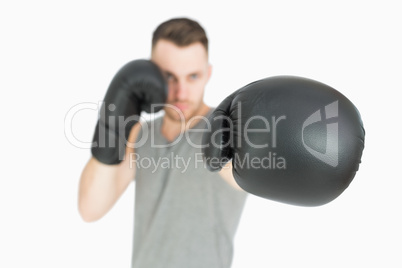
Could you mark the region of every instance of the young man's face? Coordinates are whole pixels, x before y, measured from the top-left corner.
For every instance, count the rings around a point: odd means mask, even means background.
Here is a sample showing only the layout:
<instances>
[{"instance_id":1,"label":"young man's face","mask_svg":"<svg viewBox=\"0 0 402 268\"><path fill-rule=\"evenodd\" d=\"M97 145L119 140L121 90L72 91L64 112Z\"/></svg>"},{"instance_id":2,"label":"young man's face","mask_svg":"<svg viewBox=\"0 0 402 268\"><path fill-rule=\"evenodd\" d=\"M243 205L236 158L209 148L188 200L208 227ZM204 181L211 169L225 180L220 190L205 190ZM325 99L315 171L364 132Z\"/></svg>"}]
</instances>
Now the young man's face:
<instances>
[{"instance_id":1,"label":"young man's face","mask_svg":"<svg viewBox=\"0 0 402 268\"><path fill-rule=\"evenodd\" d=\"M212 68L208 62L208 58L206 50L201 43L195 43L185 47L178 47L172 42L165 40L159 40L155 45L152 51L152 61L158 65L167 79L168 85L168 92L167 105L165 109L166 115L171 119L177 121L182 119L181 114L187 120L194 116L206 106L203 101L204 89L210 77Z\"/></svg>"}]
</instances>

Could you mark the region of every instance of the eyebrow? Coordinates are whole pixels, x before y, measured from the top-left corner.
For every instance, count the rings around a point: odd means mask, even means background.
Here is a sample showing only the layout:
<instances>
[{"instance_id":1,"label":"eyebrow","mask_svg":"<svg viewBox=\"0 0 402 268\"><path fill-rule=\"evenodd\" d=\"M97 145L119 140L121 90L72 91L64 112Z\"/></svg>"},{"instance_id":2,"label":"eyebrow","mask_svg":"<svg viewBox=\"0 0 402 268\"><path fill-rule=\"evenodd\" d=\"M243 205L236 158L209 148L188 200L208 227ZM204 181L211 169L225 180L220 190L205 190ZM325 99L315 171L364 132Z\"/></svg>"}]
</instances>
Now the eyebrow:
<instances>
[{"instance_id":1,"label":"eyebrow","mask_svg":"<svg viewBox=\"0 0 402 268\"><path fill-rule=\"evenodd\" d=\"M170 75L175 76L174 74L168 71L164 71L165 76L166 75Z\"/></svg>"},{"instance_id":2,"label":"eyebrow","mask_svg":"<svg viewBox=\"0 0 402 268\"><path fill-rule=\"evenodd\" d=\"M202 74L202 71L200 70L196 71L194 71L190 73L189 73L185 76L197 75ZM168 71L164 71L165 75L170 75L176 77L178 76L173 73Z\"/></svg>"}]
</instances>

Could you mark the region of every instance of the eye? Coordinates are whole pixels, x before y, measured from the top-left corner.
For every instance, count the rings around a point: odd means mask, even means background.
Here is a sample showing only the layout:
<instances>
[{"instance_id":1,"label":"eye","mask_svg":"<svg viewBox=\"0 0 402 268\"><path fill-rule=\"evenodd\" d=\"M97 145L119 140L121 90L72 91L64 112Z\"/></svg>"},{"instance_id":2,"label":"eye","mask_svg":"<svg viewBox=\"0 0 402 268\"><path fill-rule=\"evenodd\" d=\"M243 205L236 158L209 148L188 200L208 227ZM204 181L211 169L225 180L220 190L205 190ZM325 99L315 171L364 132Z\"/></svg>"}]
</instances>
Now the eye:
<instances>
[{"instance_id":1,"label":"eye","mask_svg":"<svg viewBox=\"0 0 402 268\"><path fill-rule=\"evenodd\" d=\"M167 81L173 81L174 80L174 76L172 74L168 73L165 75Z\"/></svg>"},{"instance_id":2,"label":"eye","mask_svg":"<svg viewBox=\"0 0 402 268\"><path fill-rule=\"evenodd\" d=\"M191 74L190 77L191 80L196 80L198 78L198 74Z\"/></svg>"}]
</instances>

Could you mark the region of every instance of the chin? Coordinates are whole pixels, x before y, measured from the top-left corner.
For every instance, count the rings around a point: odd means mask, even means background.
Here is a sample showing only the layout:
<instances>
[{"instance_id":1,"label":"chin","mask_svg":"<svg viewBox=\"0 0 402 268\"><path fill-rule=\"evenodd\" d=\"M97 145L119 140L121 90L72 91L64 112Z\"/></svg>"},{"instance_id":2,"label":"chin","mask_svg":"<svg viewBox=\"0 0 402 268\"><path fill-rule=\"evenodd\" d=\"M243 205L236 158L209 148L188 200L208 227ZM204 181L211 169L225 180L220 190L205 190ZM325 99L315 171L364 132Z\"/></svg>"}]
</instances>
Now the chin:
<instances>
[{"instance_id":1,"label":"chin","mask_svg":"<svg viewBox=\"0 0 402 268\"><path fill-rule=\"evenodd\" d=\"M181 120L187 121L192 118L193 114L194 116L194 111L190 109L187 109L183 111L178 112L178 111L171 109L166 109L165 112L166 115L171 119L178 122L183 121Z\"/></svg>"}]
</instances>

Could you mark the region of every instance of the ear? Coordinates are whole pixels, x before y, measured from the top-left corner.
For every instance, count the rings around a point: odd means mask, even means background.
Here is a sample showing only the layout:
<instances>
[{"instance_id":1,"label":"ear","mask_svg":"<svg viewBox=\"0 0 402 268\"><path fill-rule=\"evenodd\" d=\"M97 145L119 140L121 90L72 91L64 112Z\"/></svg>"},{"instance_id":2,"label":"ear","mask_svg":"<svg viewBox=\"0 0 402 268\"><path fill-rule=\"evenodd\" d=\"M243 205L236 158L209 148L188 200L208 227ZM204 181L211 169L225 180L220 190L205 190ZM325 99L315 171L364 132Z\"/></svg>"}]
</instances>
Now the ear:
<instances>
[{"instance_id":1,"label":"ear","mask_svg":"<svg viewBox=\"0 0 402 268\"><path fill-rule=\"evenodd\" d=\"M212 65L210 64L208 64L208 71L207 69L208 75L207 73L208 77L208 82L212 74Z\"/></svg>"}]
</instances>

